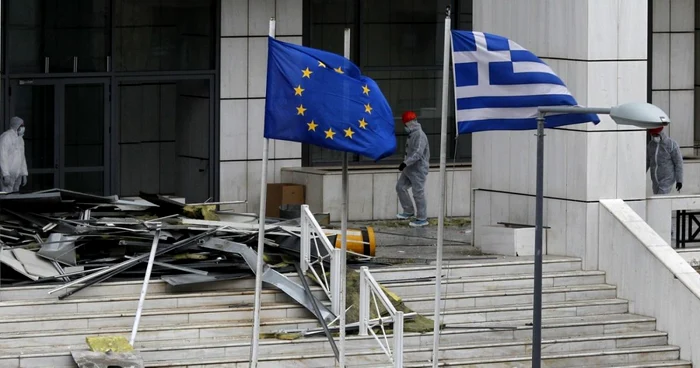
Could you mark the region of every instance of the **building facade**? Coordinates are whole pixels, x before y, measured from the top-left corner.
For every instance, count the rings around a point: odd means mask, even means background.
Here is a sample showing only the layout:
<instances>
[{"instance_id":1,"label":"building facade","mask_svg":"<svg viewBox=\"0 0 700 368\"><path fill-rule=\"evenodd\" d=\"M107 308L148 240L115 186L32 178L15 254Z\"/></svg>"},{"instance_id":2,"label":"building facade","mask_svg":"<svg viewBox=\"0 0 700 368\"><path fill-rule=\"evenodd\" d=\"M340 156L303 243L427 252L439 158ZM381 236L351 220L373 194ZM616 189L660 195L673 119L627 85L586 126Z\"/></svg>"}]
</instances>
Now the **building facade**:
<instances>
[{"instance_id":1,"label":"building facade","mask_svg":"<svg viewBox=\"0 0 700 368\"><path fill-rule=\"evenodd\" d=\"M257 212L260 190L268 21L273 16L277 21L276 38L341 54L344 27L352 30L351 59L380 85L396 116L398 152L378 164L356 156L351 158L351 219L392 218L399 207L394 188L405 140L399 117L404 110L416 110L430 140L433 160L438 161L444 8L451 5L455 29L477 29L506 35L539 55L558 72L581 103L591 105L639 100L651 101L663 108L674 121L670 133L691 157L700 134L696 121L696 29L697 0L445 0L432 1L372 0L2 0L2 115L6 124L16 114L27 122L26 148L30 174L28 190L58 187L100 194L136 195L141 191L175 195L196 203L210 198L248 201L234 210ZM464 136L455 138L453 113L449 116L448 215L464 216L472 213L472 188L526 194L534 191L534 165L534 139L527 133ZM308 203L317 211L327 211L339 217L340 196L339 153L291 142L270 141L268 181L305 183ZM579 133L553 131L548 140L571 141L585 154L585 168L576 161L547 161L549 173L568 173L572 185L556 175L566 188L587 183L593 199L612 175L594 176L594 163L615 151L617 167L628 167L643 184L644 178L640 164L627 165L625 160L643 159L644 134L636 131L627 143L604 122L598 127L575 128ZM428 178L429 216L437 216L437 174ZM644 198L644 185L605 194ZM529 212L529 200L515 195L508 203L522 203L515 212ZM700 192L700 182L687 182L688 191ZM617 142L598 146L596 134ZM556 196L578 200L582 198L562 192ZM564 148L547 146L549 153ZM628 176L615 170L615 178Z\"/></svg>"}]
</instances>

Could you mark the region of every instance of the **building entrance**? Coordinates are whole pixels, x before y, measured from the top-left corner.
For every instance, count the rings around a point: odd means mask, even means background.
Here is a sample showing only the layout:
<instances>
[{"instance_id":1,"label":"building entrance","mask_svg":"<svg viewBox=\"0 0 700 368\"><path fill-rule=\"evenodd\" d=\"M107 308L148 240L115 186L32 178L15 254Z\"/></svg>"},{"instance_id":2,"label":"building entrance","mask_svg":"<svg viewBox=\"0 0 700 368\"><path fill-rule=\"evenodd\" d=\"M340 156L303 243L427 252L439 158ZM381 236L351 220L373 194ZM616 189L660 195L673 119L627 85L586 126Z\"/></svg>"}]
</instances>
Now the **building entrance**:
<instances>
[{"instance_id":1,"label":"building entrance","mask_svg":"<svg viewBox=\"0 0 700 368\"><path fill-rule=\"evenodd\" d=\"M105 78L73 79L21 79L11 80L9 92L10 116L18 116L24 120L26 128L25 141L25 152L29 174L27 186L24 190L41 190L53 188L62 188L101 195L108 193L109 164L107 160L109 149L108 133L109 129L109 80Z\"/></svg>"},{"instance_id":2,"label":"building entrance","mask_svg":"<svg viewBox=\"0 0 700 368\"><path fill-rule=\"evenodd\" d=\"M0 81L2 94L0 112L6 129L10 118L15 115L24 119L26 124L25 147L29 173L28 184L21 191L59 188L103 195L135 196L142 192L158 193L183 198L189 202L200 202L217 196L218 144L216 132L218 112L218 53L221 5L219 0L1 0L0 4L2 23Z\"/></svg>"}]
</instances>

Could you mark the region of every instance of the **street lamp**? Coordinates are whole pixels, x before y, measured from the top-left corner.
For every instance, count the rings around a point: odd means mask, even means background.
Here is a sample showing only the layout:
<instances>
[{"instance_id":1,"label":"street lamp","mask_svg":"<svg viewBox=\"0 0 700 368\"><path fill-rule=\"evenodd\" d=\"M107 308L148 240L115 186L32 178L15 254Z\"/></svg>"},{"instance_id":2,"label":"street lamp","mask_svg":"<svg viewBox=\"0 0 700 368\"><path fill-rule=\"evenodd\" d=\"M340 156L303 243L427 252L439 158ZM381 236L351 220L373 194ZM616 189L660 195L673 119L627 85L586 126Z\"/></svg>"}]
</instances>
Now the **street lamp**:
<instances>
[{"instance_id":1,"label":"street lamp","mask_svg":"<svg viewBox=\"0 0 700 368\"><path fill-rule=\"evenodd\" d=\"M534 274L533 329L532 368L539 368L541 364L541 334L542 290L542 279L543 197L544 136L545 120L546 114L556 113L561 114L601 114L610 115L618 125L629 125L647 129L667 126L670 122L665 112L656 106L648 103L628 103L610 108L593 108L570 106L539 107L537 121L536 209L535 257Z\"/></svg>"}]
</instances>

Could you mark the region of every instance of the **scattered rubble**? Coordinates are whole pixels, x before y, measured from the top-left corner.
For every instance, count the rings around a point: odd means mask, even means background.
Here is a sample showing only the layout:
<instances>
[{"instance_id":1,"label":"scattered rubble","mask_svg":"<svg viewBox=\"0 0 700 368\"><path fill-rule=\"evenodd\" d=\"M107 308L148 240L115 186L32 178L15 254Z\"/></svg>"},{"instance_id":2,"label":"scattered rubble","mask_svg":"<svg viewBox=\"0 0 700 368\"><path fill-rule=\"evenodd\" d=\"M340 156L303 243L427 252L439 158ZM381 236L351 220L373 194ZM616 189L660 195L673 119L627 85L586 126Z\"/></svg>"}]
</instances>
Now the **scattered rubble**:
<instances>
[{"instance_id":1,"label":"scattered rubble","mask_svg":"<svg viewBox=\"0 0 700 368\"><path fill-rule=\"evenodd\" d=\"M98 196L64 190L55 189L36 193L0 195L0 286L23 285L42 283L79 283L84 287L107 280L142 279L145 271L147 258L157 228L161 229L156 260L153 267L152 278L159 278L174 286L178 286L222 280L253 277L253 272L240 254L205 246L208 240L215 239L249 246L256 250L258 233L258 216L217 210L218 203L184 204L165 196L143 193L137 198L119 198L115 196ZM299 220L267 218L265 262L272 268L282 272L294 272L291 261L299 258ZM62 298L79 292L79 288L60 296ZM336 235L329 230L332 244L336 242Z\"/></svg>"},{"instance_id":2,"label":"scattered rubble","mask_svg":"<svg viewBox=\"0 0 700 368\"><path fill-rule=\"evenodd\" d=\"M64 299L103 281L140 280L144 278L151 248L156 246L151 279L160 279L174 287L199 285L224 280L253 278L259 230L258 216L218 210L218 203L185 204L166 196L142 193L136 198L119 198L115 196L98 196L65 190L55 189L36 193L0 195L0 283L1 287L41 284L57 285L49 294L57 293L59 299ZM265 218L264 281L281 289L315 315L330 339L329 325L337 318L327 307L312 295L305 278L300 285L283 274L301 272L299 265L301 234L300 219ZM349 268L357 268L359 263L367 265L375 253L374 231L370 226L348 230L348 260ZM421 332L432 330L432 321L419 316L406 308L397 296L391 299L396 307L409 313L407 328ZM356 322L358 294L357 273L348 272L348 297L350 321ZM131 356L105 356L83 352L74 357L82 362L115 359L130 360ZM324 254L325 248L311 247L311 258L325 262L323 272L327 272L331 266ZM340 243L340 230L324 228L323 232L337 248ZM320 214L315 220L320 223L328 223L329 214ZM293 214L300 215L295 209L285 207L281 214ZM313 329L297 336L322 332Z\"/></svg>"}]
</instances>

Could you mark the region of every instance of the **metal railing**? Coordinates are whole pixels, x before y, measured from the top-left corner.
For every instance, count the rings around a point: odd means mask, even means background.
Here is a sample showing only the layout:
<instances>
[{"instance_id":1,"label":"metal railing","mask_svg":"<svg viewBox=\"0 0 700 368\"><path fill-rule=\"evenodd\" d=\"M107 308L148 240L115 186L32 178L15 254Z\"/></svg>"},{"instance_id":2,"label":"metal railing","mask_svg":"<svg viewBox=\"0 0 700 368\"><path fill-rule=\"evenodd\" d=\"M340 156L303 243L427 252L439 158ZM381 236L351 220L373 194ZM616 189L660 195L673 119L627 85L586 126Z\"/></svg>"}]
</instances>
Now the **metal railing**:
<instances>
[{"instance_id":1,"label":"metal railing","mask_svg":"<svg viewBox=\"0 0 700 368\"><path fill-rule=\"evenodd\" d=\"M676 210L676 231L675 248L686 248L686 244L700 243L700 211L694 210Z\"/></svg>"},{"instance_id":2,"label":"metal railing","mask_svg":"<svg viewBox=\"0 0 700 368\"><path fill-rule=\"evenodd\" d=\"M359 316L359 336L367 336L370 332L383 351L393 363L395 367L399 368L403 366L403 340L404 312L396 310L391 302L379 285L370 273L368 267L362 266L360 272L360 282L359 291L360 295ZM384 324L385 319L381 317L377 298L389 313L393 324L393 354L390 346ZM370 310L373 303L378 318L373 324L370 320ZM376 325L380 327L383 339L379 338L373 329Z\"/></svg>"},{"instance_id":3,"label":"metal railing","mask_svg":"<svg viewBox=\"0 0 700 368\"><path fill-rule=\"evenodd\" d=\"M333 246L307 205L301 205L300 225L301 229L300 233L301 237L300 252L300 268L305 275L309 269L313 274L316 280L328 297L331 302L331 310L335 315L339 315L341 311L339 303L340 297L340 274L342 258L342 250L338 249ZM311 260L311 246L312 242L316 253L315 259ZM330 281L328 278L326 270L326 262L330 263ZM320 276L315 267L316 264L320 269Z\"/></svg>"}]
</instances>

